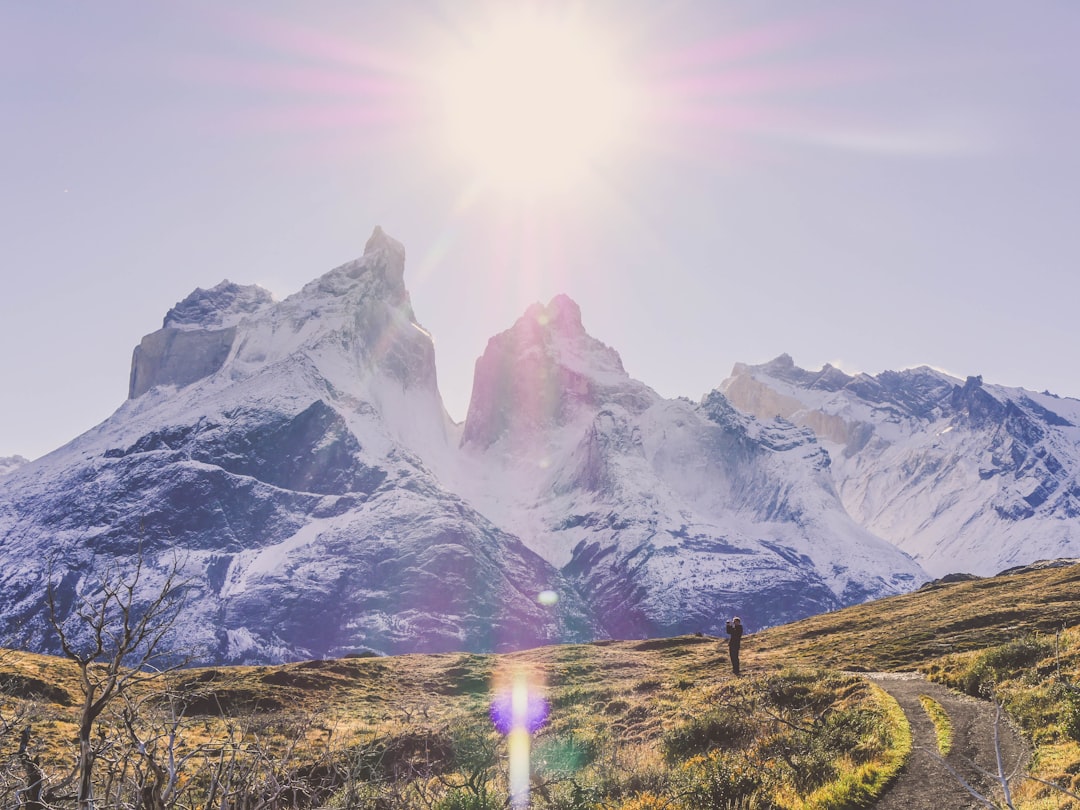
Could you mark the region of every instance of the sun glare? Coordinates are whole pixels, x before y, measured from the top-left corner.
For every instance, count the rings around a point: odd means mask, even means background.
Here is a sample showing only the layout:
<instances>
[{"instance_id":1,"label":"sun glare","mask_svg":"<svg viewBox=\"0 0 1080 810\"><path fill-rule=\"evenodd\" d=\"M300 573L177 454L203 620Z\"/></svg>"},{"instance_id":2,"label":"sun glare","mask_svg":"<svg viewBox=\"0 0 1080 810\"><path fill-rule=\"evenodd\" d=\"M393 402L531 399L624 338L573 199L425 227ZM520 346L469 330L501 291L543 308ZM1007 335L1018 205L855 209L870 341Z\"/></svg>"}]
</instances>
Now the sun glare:
<instances>
[{"instance_id":1,"label":"sun glare","mask_svg":"<svg viewBox=\"0 0 1080 810\"><path fill-rule=\"evenodd\" d=\"M493 20L473 34L440 68L438 82L448 144L458 160L463 160L480 183L514 197L529 197L570 189L612 155L627 124L630 96L617 70L612 49L597 32L587 30L582 20L546 17L535 11Z\"/></svg>"}]
</instances>

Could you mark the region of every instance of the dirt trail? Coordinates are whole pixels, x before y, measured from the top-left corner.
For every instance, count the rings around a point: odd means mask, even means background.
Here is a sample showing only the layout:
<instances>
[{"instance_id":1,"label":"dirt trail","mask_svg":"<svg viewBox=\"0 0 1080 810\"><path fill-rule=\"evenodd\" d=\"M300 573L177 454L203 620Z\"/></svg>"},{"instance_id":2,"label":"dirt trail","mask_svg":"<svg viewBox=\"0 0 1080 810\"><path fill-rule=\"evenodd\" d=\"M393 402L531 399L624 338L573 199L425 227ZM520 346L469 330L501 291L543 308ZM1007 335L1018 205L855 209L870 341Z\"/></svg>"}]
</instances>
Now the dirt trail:
<instances>
[{"instance_id":1,"label":"dirt trail","mask_svg":"<svg viewBox=\"0 0 1080 810\"><path fill-rule=\"evenodd\" d=\"M955 692L915 674L867 673L867 677L883 688L896 699L908 718L913 736L912 754L902 773L875 806L875 810L963 810L987 807L972 796L935 756L938 751L934 727L919 700L920 695L929 695L942 705L950 717L953 733L952 749L945 761L982 794L999 801L1002 793L993 780L979 773L978 769L994 774L998 771L994 742L994 705ZM1021 739L1003 719L1000 730L1004 769L1007 774L1017 773L1018 763L1026 762L1027 750ZM1015 786L1019 781L1014 778L1011 782Z\"/></svg>"}]
</instances>

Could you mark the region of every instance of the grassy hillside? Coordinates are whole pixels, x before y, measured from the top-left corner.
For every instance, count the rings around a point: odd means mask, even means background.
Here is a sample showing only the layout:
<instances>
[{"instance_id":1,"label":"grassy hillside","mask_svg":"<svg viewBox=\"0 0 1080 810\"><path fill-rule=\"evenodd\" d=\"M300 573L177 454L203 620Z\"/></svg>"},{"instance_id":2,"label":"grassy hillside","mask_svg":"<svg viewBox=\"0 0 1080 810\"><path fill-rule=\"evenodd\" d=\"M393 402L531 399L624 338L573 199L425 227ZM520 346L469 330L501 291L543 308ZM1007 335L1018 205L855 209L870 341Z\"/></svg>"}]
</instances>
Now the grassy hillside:
<instances>
[{"instance_id":1,"label":"grassy hillside","mask_svg":"<svg viewBox=\"0 0 1080 810\"><path fill-rule=\"evenodd\" d=\"M921 669L967 692L999 696L1036 745L1035 772L1070 787L1080 778L1080 700L1069 686L1080 677L1080 637L1070 629L1080 620L1080 566L939 586L746 636L743 647L744 678L732 677L722 641L704 637L566 645L496 656L461 654L311 661L281 666L191 669L163 676L109 706L95 731L97 790L118 807L350 807L470 810L505 807L517 788L509 777L517 754L510 740L530 741L531 807L564 809L844 808L866 806L898 768L909 742L903 717L877 687L843 670ZM48 806L72 807L71 765L81 692L73 665L61 659L8 651L0 659L0 804L12 807L35 767L46 779ZM1059 795L1033 785L1024 795L1028 807L1066 807ZM506 734L514 707L532 734Z\"/></svg>"},{"instance_id":2,"label":"grassy hillside","mask_svg":"<svg viewBox=\"0 0 1080 810\"><path fill-rule=\"evenodd\" d=\"M1036 633L1053 634L1063 628L1080 626L1080 564L955 583L931 585L915 592L816 616L758 634L752 648L767 660L782 660L860 671L913 669L943 655L989 647Z\"/></svg>"},{"instance_id":3,"label":"grassy hillside","mask_svg":"<svg viewBox=\"0 0 1080 810\"><path fill-rule=\"evenodd\" d=\"M164 678L105 716L100 740L104 786L145 778L151 762L183 761L184 807L205 805L209 772L223 782L242 772L242 780L227 785L236 806L245 806L239 796L279 798L269 806L503 808L513 789L507 778L508 744L492 705L512 706L514 686L523 682L545 702L532 739L533 807L707 808L742 801L746 807L816 807L833 794L857 796L884 782L896 767L901 722L875 687L847 675L764 668L752 678L733 679L723 646L711 637L554 646L500 657L462 654L315 661L279 666L187 670ZM49 657L9 653L3 666L10 698L3 709L9 732L3 739L10 797L25 778L17 767L21 728L32 728L32 754L54 783L60 781L73 758L78 689L70 663ZM183 706L183 717L170 716L170 705Z\"/></svg>"}]
</instances>

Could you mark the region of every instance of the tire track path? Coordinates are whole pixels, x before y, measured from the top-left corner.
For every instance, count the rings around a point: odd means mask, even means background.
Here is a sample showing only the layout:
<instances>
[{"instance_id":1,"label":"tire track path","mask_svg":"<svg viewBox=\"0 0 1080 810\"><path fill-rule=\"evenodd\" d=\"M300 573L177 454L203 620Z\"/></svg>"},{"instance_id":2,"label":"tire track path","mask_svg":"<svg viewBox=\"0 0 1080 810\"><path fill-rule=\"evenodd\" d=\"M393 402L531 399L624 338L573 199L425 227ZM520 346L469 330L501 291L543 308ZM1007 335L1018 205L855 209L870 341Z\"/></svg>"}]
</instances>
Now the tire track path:
<instances>
[{"instance_id":1,"label":"tire track path","mask_svg":"<svg viewBox=\"0 0 1080 810\"><path fill-rule=\"evenodd\" d=\"M905 713L911 727L913 743L911 756L898 778L874 806L876 810L964 810L987 807L969 793L939 760L935 729L919 700L920 695L927 695L939 702L948 714L952 725L953 743L946 762L982 795L1001 801L1001 792L996 780L979 772L997 773L997 757L994 745L995 704L963 695L912 673L863 673L895 698ZM1004 771L1008 774L1020 773L1027 760L1028 751L1022 739L1004 719L999 727ZM1014 786L1020 781L1014 777L1009 784Z\"/></svg>"}]
</instances>

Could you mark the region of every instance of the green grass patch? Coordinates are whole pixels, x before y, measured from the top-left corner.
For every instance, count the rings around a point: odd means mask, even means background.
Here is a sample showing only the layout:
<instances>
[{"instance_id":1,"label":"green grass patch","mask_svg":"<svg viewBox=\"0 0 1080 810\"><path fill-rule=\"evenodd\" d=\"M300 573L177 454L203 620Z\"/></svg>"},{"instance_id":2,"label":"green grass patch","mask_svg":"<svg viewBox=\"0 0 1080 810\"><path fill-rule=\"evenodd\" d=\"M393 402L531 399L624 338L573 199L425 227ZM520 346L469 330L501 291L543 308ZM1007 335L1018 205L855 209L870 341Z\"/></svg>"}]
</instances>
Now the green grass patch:
<instances>
[{"instance_id":1,"label":"green grass patch","mask_svg":"<svg viewBox=\"0 0 1080 810\"><path fill-rule=\"evenodd\" d=\"M934 726L938 750L943 757L948 755L952 747L952 725L951 720L947 712L939 702L930 696L923 694L919 698L921 704Z\"/></svg>"}]
</instances>

